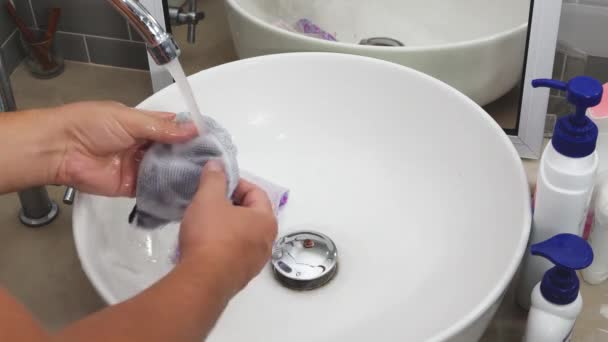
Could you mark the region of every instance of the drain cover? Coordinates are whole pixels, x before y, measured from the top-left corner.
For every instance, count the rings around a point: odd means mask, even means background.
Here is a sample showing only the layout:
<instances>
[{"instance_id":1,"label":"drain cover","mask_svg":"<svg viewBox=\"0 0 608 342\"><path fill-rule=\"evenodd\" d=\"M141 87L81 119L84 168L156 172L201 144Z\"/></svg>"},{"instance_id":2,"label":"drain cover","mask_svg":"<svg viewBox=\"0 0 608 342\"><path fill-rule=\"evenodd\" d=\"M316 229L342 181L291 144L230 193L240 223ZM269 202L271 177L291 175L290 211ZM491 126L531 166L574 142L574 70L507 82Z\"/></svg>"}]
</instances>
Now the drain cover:
<instances>
[{"instance_id":1,"label":"drain cover","mask_svg":"<svg viewBox=\"0 0 608 342\"><path fill-rule=\"evenodd\" d=\"M324 285L333 278L337 270L337 249L333 241L327 235L312 231L300 231L291 233L280 238L274 245L272 259L272 264L275 276L283 285L289 288L299 290L311 290L320 287Z\"/></svg>"},{"instance_id":2,"label":"drain cover","mask_svg":"<svg viewBox=\"0 0 608 342\"><path fill-rule=\"evenodd\" d=\"M404 44L397 40L392 38L386 37L372 37L374 38L369 38L361 40L359 44L362 45L382 46L393 47L397 47L404 46Z\"/></svg>"}]
</instances>

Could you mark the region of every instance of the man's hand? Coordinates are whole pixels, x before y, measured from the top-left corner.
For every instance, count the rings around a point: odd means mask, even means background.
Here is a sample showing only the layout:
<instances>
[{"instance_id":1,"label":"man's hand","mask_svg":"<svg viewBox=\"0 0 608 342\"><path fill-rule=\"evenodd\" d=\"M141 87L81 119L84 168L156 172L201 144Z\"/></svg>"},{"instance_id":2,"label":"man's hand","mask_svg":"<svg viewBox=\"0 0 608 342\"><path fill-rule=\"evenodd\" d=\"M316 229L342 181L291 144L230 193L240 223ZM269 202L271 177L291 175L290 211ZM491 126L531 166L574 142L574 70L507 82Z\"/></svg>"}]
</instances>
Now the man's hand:
<instances>
[{"instance_id":1,"label":"man's hand","mask_svg":"<svg viewBox=\"0 0 608 342\"><path fill-rule=\"evenodd\" d=\"M226 199L226 177L221 165L218 161L209 161L203 171L199 188L185 214L180 230L180 263L215 265L214 274L220 281L224 281L233 294L243 288L251 279L257 275L269 259L273 242L277 233L277 223L269 199L263 191L249 182L241 180L234 195L236 206Z\"/></svg>"},{"instance_id":2,"label":"man's hand","mask_svg":"<svg viewBox=\"0 0 608 342\"><path fill-rule=\"evenodd\" d=\"M170 273L138 295L87 317L48 337L46 333L22 307L4 293L0 292L0 303L6 304L5 315L0 315L0 341L3 336L11 340L62 341L201 341L210 331L229 300L261 270L270 257L272 244L277 232L277 224L269 201L264 192L248 182L241 181L235 193L236 206L226 199L226 180L220 164L209 162L203 171L199 188L183 219L180 235L180 261ZM197 133L193 124L179 125L173 122L174 114L138 111L112 102L89 102L68 105L56 108L13 113L0 116L0 136L5 150L0 155L0 164L4 167L0 187L0 193L37 185L57 183L71 185L86 192L114 196L133 195L139 161L142 153L150 142L177 143L193 138Z\"/></svg>"},{"instance_id":3,"label":"man's hand","mask_svg":"<svg viewBox=\"0 0 608 342\"><path fill-rule=\"evenodd\" d=\"M174 121L175 113L141 111L113 102L80 102L48 110L61 122L65 145L63 153L58 163L56 183L69 185L85 192L110 196L134 196L136 180L139 165L146 147L152 142L173 143L184 142L196 136L197 132L194 124L179 124Z\"/></svg>"}]
</instances>

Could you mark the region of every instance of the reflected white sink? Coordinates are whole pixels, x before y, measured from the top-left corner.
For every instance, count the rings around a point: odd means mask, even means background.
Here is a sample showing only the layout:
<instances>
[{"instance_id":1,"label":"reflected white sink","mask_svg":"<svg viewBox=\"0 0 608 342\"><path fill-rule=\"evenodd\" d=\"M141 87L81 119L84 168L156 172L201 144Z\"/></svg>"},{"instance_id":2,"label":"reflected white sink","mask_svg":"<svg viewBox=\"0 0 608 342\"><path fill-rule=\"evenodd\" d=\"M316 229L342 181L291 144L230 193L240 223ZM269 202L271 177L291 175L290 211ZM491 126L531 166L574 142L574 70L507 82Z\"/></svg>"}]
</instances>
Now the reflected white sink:
<instances>
[{"instance_id":1,"label":"reflected white sink","mask_svg":"<svg viewBox=\"0 0 608 342\"><path fill-rule=\"evenodd\" d=\"M411 67L435 77L451 85L470 97L480 105L484 105L502 96L516 85L522 76L530 0L337 0L226 0L228 17L237 53L242 58L274 53L298 51L324 51L356 54L383 59ZM281 28L277 24L281 22L291 25L301 18L309 19L330 33L335 33L339 43L313 38ZM394 38L402 42L406 47L384 47L356 45L363 39L377 36Z\"/></svg>"},{"instance_id":2,"label":"reflected white sink","mask_svg":"<svg viewBox=\"0 0 608 342\"><path fill-rule=\"evenodd\" d=\"M212 342L283 341L287 335L292 342L351 341L473 341L480 336L494 312L524 253L530 226L529 193L522 165L514 148L499 126L475 103L447 85L414 70L380 60L345 54L301 53L266 56L226 64L189 77L203 112L210 113L233 133L242 168L291 188L290 199L279 220L281 234L309 227L332 237L340 253L340 271L328 285L314 291L298 292L283 288L273 277L270 265L233 300L208 340ZM177 235L177 225L151 233L130 227L126 221L134 201L79 194L74 209L74 233L83 268L107 303L116 303L138 293L169 270ZM142 103L141 108L174 111L185 110L175 86L169 86Z\"/></svg>"}]
</instances>

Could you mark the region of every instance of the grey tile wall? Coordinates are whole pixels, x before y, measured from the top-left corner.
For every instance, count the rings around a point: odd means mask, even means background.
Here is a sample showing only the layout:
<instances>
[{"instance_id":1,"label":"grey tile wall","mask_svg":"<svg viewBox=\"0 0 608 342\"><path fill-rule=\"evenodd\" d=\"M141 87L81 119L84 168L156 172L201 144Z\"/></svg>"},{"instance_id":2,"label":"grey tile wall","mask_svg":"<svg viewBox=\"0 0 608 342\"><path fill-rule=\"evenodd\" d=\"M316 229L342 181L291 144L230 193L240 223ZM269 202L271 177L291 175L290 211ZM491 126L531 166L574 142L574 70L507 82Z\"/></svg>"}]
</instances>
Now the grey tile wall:
<instances>
[{"instance_id":1,"label":"grey tile wall","mask_svg":"<svg viewBox=\"0 0 608 342\"><path fill-rule=\"evenodd\" d=\"M587 60L585 71L586 75L592 76L602 83L608 83L608 58L601 57L589 56Z\"/></svg>"},{"instance_id":2,"label":"grey tile wall","mask_svg":"<svg viewBox=\"0 0 608 342\"><path fill-rule=\"evenodd\" d=\"M23 54L20 48L16 26L13 19L8 13L5 6L8 0L0 0L0 55L2 56L4 63L4 69L0 71L2 73L11 74L13 71L23 58ZM24 6L20 3L25 0L17 0L15 3L17 8L19 9Z\"/></svg>"},{"instance_id":3,"label":"grey tile wall","mask_svg":"<svg viewBox=\"0 0 608 342\"><path fill-rule=\"evenodd\" d=\"M574 77L585 74L585 71L587 62L587 58L579 58L574 56L570 56L566 55L566 60L563 72L563 80L568 80Z\"/></svg>"},{"instance_id":4,"label":"grey tile wall","mask_svg":"<svg viewBox=\"0 0 608 342\"><path fill-rule=\"evenodd\" d=\"M572 113L571 106L564 96L559 96L551 95L549 98L548 113L557 115L558 116L562 116L567 114Z\"/></svg>"},{"instance_id":5,"label":"grey tile wall","mask_svg":"<svg viewBox=\"0 0 608 342\"><path fill-rule=\"evenodd\" d=\"M133 28L130 24L128 24L128 28L131 40L136 41L143 42L143 40L137 30Z\"/></svg>"},{"instance_id":6,"label":"grey tile wall","mask_svg":"<svg viewBox=\"0 0 608 342\"><path fill-rule=\"evenodd\" d=\"M580 0L580 3L593 5L608 6L608 0Z\"/></svg>"},{"instance_id":7,"label":"grey tile wall","mask_svg":"<svg viewBox=\"0 0 608 342\"><path fill-rule=\"evenodd\" d=\"M16 7L17 13L22 20L30 27L37 28L32 11L32 4L38 0L13 0Z\"/></svg>"},{"instance_id":8,"label":"grey tile wall","mask_svg":"<svg viewBox=\"0 0 608 342\"><path fill-rule=\"evenodd\" d=\"M22 60L24 56L24 54L21 48L20 37L15 30L4 43L0 47L0 52L2 56L4 63L5 70L0 70L0 72L4 72L10 75L12 73Z\"/></svg>"},{"instance_id":9,"label":"grey tile wall","mask_svg":"<svg viewBox=\"0 0 608 342\"><path fill-rule=\"evenodd\" d=\"M589 55L586 52L564 44L558 40L558 46L556 50L552 78L567 81L574 76L583 75L594 77L602 83L608 82L608 58ZM550 138L552 134L555 122L555 118L570 114L575 110L570 103L566 100L564 92L551 89L548 105L548 113L545 128L545 135ZM563 0L567 3L572 3L589 4L603 6L608 6L608 0Z\"/></svg>"},{"instance_id":10,"label":"grey tile wall","mask_svg":"<svg viewBox=\"0 0 608 342\"><path fill-rule=\"evenodd\" d=\"M13 20L8 13L4 7L5 3L2 0L0 8L0 45L5 42L8 37L12 34L15 29L15 25Z\"/></svg>"},{"instance_id":11,"label":"grey tile wall","mask_svg":"<svg viewBox=\"0 0 608 342\"><path fill-rule=\"evenodd\" d=\"M62 32L58 32L55 38L55 48L58 54L60 54L64 59L83 62L90 62L90 61L85 44L85 39L83 35L78 34L74 34Z\"/></svg>"},{"instance_id":12,"label":"grey tile wall","mask_svg":"<svg viewBox=\"0 0 608 342\"><path fill-rule=\"evenodd\" d=\"M146 48L136 31L130 28L128 23L121 15L117 13L107 1L103 0L14 0L19 15L30 28L44 30L48 24L48 12L51 7L61 7L62 13L58 28L59 30L55 38L55 50L65 59L70 60L146 70L148 69ZM10 18L4 9L0 7L0 44L13 32L15 28ZM11 52L11 58L18 56ZM12 48L20 44L10 44ZM0 0L1 4L9 0Z\"/></svg>"},{"instance_id":13,"label":"grey tile wall","mask_svg":"<svg viewBox=\"0 0 608 342\"><path fill-rule=\"evenodd\" d=\"M608 0L566 0L563 2L570 3L577 3L584 4L595 5L608 6Z\"/></svg>"},{"instance_id":14,"label":"grey tile wall","mask_svg":"<svg viewBox=\"0 0 608 342\"><path fill-rule=\"evenodd\" d=\"M58 7L62 9L62 16L59 26L59 30L61 31L116 38L129 39L128 31L125 19L117 12L112 8L108 1L100 0L33 0L32 3L35 16L39 27L45 27L48 22L48 9L54 7Z\"/></svg>"},{"instance_id":15,"label":"grey tile wall","mask_svg":"<svg viewBox=\"0 0 608 342\"><path fill-rule=\"evenodd\" d=\"M107 39L87 36L85 37L90 57L91 63L110 65L121 67L146 70L149 68L148 64L146 48L144 43L129 41ZM116 51L122 51L118 55Z\"/></svg>"},{"instance_id":16,"label":"grey tile wall","mask_svg":"<svg viewBox=\"0 0 608 342\"><path fill-rule=\"evenodd\" d=\"M553 78L560 79L566 81L571 78L578 75L585 75L593 77L602 83L608 82L608 56L601 57L589 55L585 52L559 42L555 58L553 74ZM564 93L551 91L552 97L549 102L549 108L553 110L556 114L564 114L570 112L565 106L563 99ZM608 0L566 0L564 2L585 4L597 6L608 6Z\"/></svg>"},{"instance_id":17,"label":"grey tile wall","mask_svg":"<svg viewBox=\"0 0 608 342\"><path fill-rule=\"evenodd\" d=\"M608 58L604 57L590 56L581 51L571 49L563 46L559 46L556 52L552 78L567 81L573 77L580 75L592 76L603 84L608 82ZM549 99L548 113L560 116L566 115L572 112L570 104L566 101L564 92L560 91L551 91L551 95Z\"/></svg>"},{"instance_id":18,"label":"grey tile wall","mask_svg":"<svg viewBox=\"0 0 608 342\"><path fill-rule=\"evenodd\" d=\"M560 81L563 77L563 71L566 60L566 56L565 55L562 51L558 50L557 49L555 56L552 75L554 79L560 79ZM561 95L561 91L552 88L551 90L550 88L550 94L553 95Z\"/></svg>"}]
</instances>

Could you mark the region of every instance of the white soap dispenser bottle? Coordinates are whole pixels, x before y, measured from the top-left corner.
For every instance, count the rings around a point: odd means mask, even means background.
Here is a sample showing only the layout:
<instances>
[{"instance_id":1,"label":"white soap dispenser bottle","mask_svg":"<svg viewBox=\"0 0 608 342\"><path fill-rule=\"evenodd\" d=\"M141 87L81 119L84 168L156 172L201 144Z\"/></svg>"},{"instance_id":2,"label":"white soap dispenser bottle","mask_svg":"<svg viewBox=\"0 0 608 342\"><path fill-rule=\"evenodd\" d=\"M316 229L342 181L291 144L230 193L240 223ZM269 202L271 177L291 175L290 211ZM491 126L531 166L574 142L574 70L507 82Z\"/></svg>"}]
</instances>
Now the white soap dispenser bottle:
<instances>
[{"instance_id":1,"label":"white soap dispenser bottle","mask_svg":"<svg viewBox=\"0 0 608 342\"><path fill-rule=\"evenodd\" d=\"M582 310L583 302L579 292L579 281L575 270L587 268L593 261L593 253L589 244L579 236L571 234L559 234L545 241L531 246L531 253L546 258L556 265L546 272L541 282L536 285L531 295L532 306L529 312L527 324L523 342L570 342L576 319Z\"/></svg>"},{"instance_id":2,"label":"white soap dispenser bottle","mask_svg":"<svg viewBox=\"0 0 608 342\"><path fill-rule=\"evenodd\" d=\"M602 98L602 85L593 78L578 75L567 83L551 80L542 79L531 82L534 87L549 87L565 91L569 102L576 106L576 112L561 118L557 121L552 139L544 151L540 162L536 187L530 244L538 243L560 233L567 233L581 235L585 223L593 189L595 176L599 161L595 151L598 132L596 125L586 116L587 108L597 105ZM530 308L530 295L534 286L540 281L544 273L551 267L550 263L540 257L530 255L526 253L521 267L520 280L517 289L517 300L520 306L526 309Z\"/></svg>"}]
</instances>

